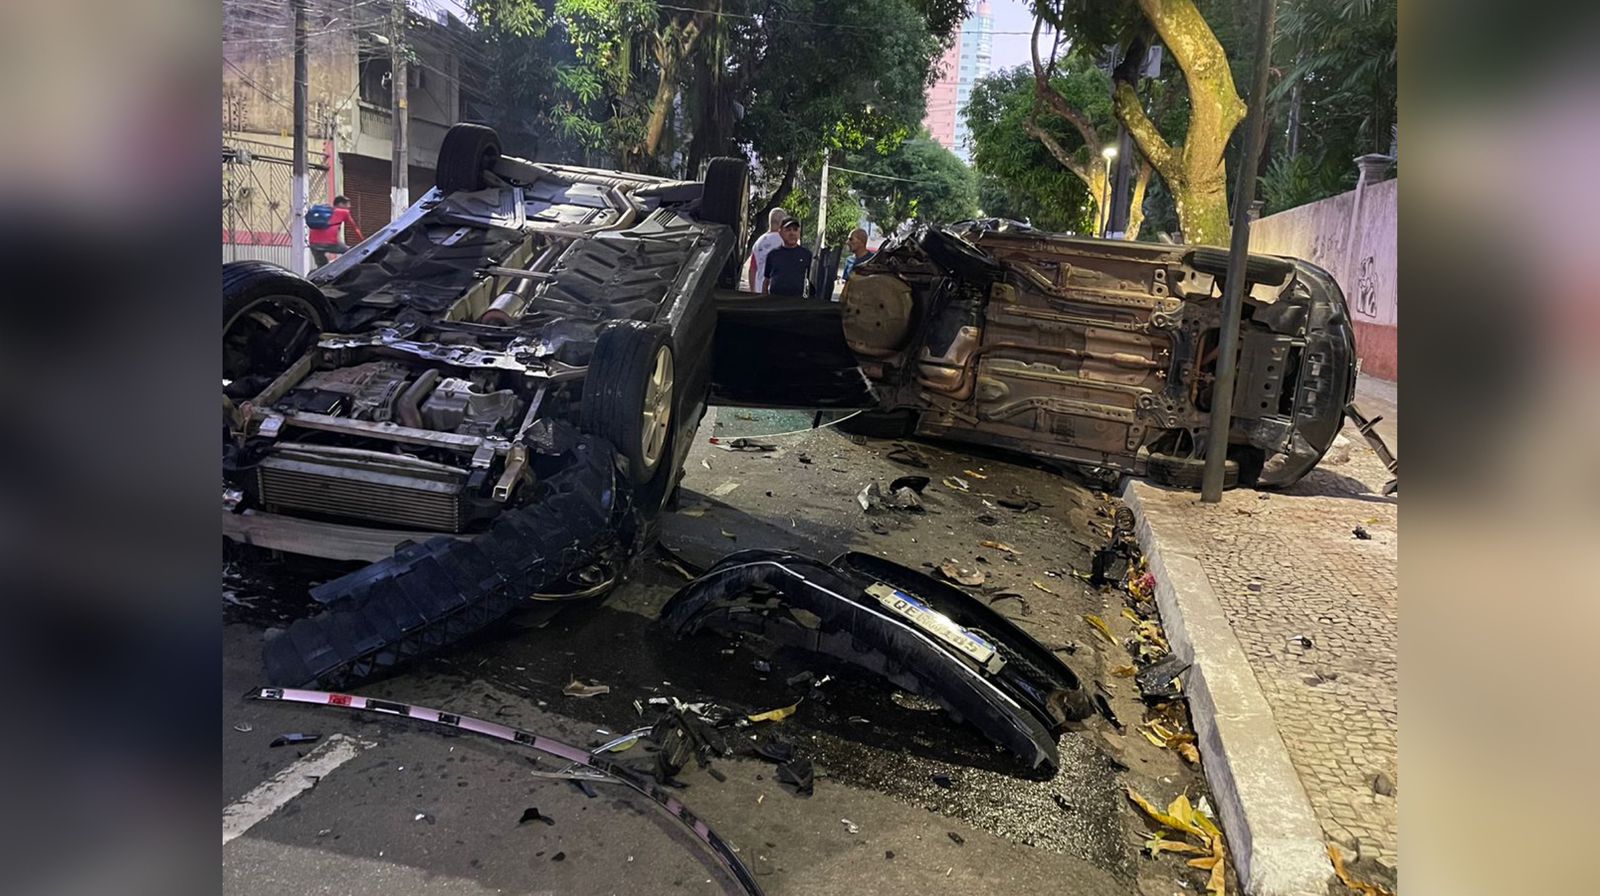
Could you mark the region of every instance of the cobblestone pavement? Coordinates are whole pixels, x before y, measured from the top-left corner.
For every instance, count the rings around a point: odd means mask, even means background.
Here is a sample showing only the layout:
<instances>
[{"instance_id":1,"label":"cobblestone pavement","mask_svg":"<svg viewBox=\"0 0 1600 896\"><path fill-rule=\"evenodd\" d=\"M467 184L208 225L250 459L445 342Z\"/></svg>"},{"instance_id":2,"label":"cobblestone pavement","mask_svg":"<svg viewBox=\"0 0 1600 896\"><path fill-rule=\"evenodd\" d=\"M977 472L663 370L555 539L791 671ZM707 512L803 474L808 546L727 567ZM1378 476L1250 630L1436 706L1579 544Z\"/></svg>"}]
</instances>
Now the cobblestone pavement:
<instances>
[{"instance_id":1,"label":"cobblestone pavement","mask_svg":"<svg viewBox=\"0 0 1600 896\"><path fill-rule=\"evenodd\" d=\"M1389 473L1354 428L1349 425L1321 465L1292 489L1271 493L1231 489L1217 508L1198 504L1198 494L1151 488L1149 504L1153 526L1176 525L1195 549L1263 690L1324 833L1350 853L1359 837L1361 854L1394 868L1397 860L1398 718L1397 503L1380 495ZM1357 403L1392 420L1394 412L1382 391L1362 390ZM1352 534L1358 525L1371 536L1365 541Z\"/></svg>"}]
</instances>

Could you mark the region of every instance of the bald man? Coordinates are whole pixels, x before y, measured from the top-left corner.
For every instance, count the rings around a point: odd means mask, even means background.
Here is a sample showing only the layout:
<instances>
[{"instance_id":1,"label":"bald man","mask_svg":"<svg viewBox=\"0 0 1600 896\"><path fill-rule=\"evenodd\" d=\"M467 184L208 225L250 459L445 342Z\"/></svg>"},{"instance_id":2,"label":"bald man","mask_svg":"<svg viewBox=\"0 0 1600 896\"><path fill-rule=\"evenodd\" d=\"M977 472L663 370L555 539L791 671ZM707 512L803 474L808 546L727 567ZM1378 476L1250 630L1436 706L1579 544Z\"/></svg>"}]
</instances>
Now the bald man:
<instances>
[{"instance_id":1,"label":"bald man","mask_svg":"<svg viewBox=\"0 0 1600 896\"><path fill-rule=\"evenodd\" d=\"M847 246L850 252L845 262L843 270L843 279L847 281L850 277L853 269L873 258L875 254L867 250L867 232L860 228L855 228L849 235L847 239Z\"/></svg>"},{"instance_id":2,"label":"bald man","mask_svg":"<svg viewBox=\"0 0 1600 896\"><path fill-rule=\"evenodd\" d=\"M784 221L791 217L783 208L773 208L769 214L769 231L758 238L754 245L749 262L750 284L750 292L763 292L767 273L765 265L767 257L773 250L784 244L779 231Z\"/></svg>"}]
</instances>

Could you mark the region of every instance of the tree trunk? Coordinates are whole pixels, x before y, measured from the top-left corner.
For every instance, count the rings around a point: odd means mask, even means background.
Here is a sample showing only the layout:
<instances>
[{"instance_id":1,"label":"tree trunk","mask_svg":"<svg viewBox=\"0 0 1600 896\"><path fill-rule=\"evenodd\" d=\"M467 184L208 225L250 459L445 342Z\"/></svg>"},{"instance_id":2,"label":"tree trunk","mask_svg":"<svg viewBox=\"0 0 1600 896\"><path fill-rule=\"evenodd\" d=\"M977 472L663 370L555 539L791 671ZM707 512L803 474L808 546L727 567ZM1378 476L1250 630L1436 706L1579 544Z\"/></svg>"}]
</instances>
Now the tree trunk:
<instances>
[{"instance_id":1,"label":"tree trunk","mask_svg":"<svg viewBox=\"0 0 1600 896\"><path fill-rule=\"evenodd\" d=\"M1141 229L1144 217L1143 204L1148 185L1153 169L1149 161L1141 160L1135 182L1130 202L1128 223L1125 239L1132 242L1137 239Z\"/></svg>"},{"instance_id":2,"label":"tree trunk","mask_svg":"<svg viewBox=\"0 0 1600 896\"><path fill-rule=\"evenodd\" d=\"M1144 111L1131 83L1118 82L1113 97L1114 111L1135 140L1142 154L1162 177L1173 195L1185 243L1226 246L1230 233L1224 155L1229 138L1245 114L1245 104L1238 96L1225 53L1192 0L1138 0L1139 7L1183 72L1190 101L1190 121L1181 147L1169 144Z\"/></svg>"}]
</instances>

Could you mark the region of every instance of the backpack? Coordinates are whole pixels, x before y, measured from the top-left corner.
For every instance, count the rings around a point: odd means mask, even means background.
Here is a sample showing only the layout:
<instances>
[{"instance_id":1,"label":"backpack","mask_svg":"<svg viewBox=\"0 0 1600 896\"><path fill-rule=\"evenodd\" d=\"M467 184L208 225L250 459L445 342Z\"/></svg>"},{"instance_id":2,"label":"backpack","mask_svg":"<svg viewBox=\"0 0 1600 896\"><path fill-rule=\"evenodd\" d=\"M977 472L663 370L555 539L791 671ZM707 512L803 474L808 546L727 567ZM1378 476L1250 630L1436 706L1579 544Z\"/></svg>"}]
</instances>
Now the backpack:
<instances>
[{"instance_id":1,"label":"backpack","mask_svg":"<svg viewBox=\"0 0 1600 896\"><path fill-rule=\"evenodd\" d=\"M310 207L304 215L304 220L310 229L322 229L330 225L334 211L332 206L324 204L317 204Z\"/></svg>"}]
</instances>

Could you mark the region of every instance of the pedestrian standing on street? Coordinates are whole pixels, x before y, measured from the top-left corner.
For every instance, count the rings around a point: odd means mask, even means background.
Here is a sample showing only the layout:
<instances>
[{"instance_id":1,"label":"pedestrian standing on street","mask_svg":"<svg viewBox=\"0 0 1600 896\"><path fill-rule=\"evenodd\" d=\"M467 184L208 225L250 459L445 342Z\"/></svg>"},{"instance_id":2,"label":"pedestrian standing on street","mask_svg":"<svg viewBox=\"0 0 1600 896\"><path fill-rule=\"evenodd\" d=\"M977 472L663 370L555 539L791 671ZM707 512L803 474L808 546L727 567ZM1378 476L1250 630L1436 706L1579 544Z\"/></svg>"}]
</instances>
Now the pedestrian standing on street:
<instances>
[{"instance_id":1,"label":"pedestrian standing on street","mask_svg":"<svg viewBox=\"0 0 1600 896\"><path fill-rule=\"evenodd\" d=\"M779 232L781 224L791 216L782 208L774 208L769 214L769 231L758 238L754 245L749 262L750 280L750 291L755 292L763 292L766 277L765 262L769 253L783 244Z\"/></svg>"},{"instance_id":2,"label":"pedestrian standing on street","mask_svg":"<svg viewBox=\"0 0 1600 896\"><path fill-rule=\"evenodd\" d=\"M847 246L850 253L844 264L842 279L847 281L850 277L853 269L873 258L875 254L867 250L867 232L860 228L855 228L849 235L847 239Z\"/></svg>"},{"instance_id":3,"label":"pedestrian standing on street","mask_svg":"<svg viewBox=\"0 0 1600 896\"><path fill-rule=\"evenodd\" d=\"M812 252L800 244L800 222L791 217L782 221L779 232L782 244L767 255L765 264L766 272L763 291L774 296L804 297L808 273L813 257Z\"/></svg>"},{"instance_id":4,"label":"pedestrian standing on street","mask_svg":"<svg viewBox=\"0 0 1600 896\"><path fill-rule=\"evenodd\" d=\"M307 223L311 226L309 232L309 247L319 268L329 263L329 254L341 255L349 251L349 247L342 238L342 227L348 223L358 243L364 239L350 212L351 203L347 197L340 195L334 199L330 215L327 206L316 206L307 212ZM324 218L326 223L321 223Z\"/></svg>"}]
</instances>

